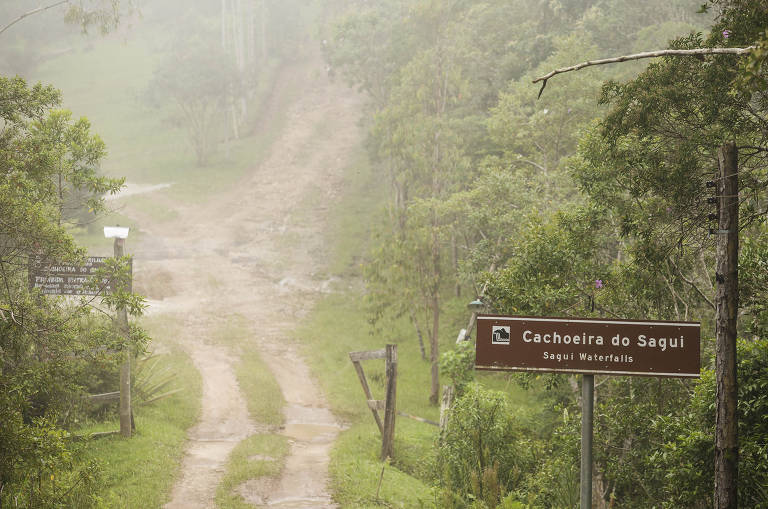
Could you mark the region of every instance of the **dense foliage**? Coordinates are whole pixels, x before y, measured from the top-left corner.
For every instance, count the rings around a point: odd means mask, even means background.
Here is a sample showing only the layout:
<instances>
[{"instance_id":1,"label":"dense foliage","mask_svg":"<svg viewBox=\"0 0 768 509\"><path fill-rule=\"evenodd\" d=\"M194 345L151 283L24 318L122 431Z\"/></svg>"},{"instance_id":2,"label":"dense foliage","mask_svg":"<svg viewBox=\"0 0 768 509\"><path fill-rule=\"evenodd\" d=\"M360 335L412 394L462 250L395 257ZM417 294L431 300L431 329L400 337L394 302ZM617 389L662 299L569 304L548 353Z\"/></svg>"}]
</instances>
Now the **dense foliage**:
<instances>
[{"instance_id":1,"label":"dense foliage","mask_svg":"<svg viewBox=\"0 0 768 509\"><path fill-rule=\"evenodd\" d=\"M438 349L456 336L443 325L448 310L482 292L493 311L514 314L701 320L703 377L692 384L671 380L608 378L597 381L595 499L598 507L705 507L711 505L712 481L714 243L706 183L716 173L718 147L729 140L740 146L741 223L740 410L746 422L762 408L761 400L745 390L764 386L768 377L765 366L767 227L764 62L768 13L763 2L720 1L704 4L693 2L574 1L570 2L392 0L385 2L334 2L349 8L331 25L325 49L331 68L369 95L370 157L391 183L391 198L366 265L367 297L373 324L405 316L414 324L416 338L426 334L431 346L431 401L438 401ZM543 380L565 397L552 398L551 415L564 414L558 425L525 433L548 453L531 462L508 496L537 507L572 507L578 500L577 442L579 389L576 379L548 375ZM586 69L552 78L540 98L531 80L551 70L593 58L663 48L742 47L758 44L753 56L669 57L654 61ZM495 459L476 449L469 466L442 441L439 445L444 466L442 484L454 493L453 504L478 505L482 482ZM765 483L765 433L757 423L742 425L740 497L746 506L765 507ZM454 416L462 421L487 415L490 397L473 388L457 404ZM445 375L465 389L466 352L457 351L444 358ZM511 473L501 446L497 459L504 476ZM502 504L501 495L485 505ZM522 383L541 383L521 376Z\"/></svg>"},{"instance_id":2,"label":"dense foliage","mask_svg":"<svg viewBox=\"0 0 768 509\"><path fill-rule=\"evenodd\" d=\"M103 209L103 194L119 190L123 180L98 176L98 165L105 153L103 141L90 133L87 119L72 120L70 112L58 109L60 98L57 90L37 84L29 88L23 79L0 77L0 218L0 416L0 505L8 507L89 507L97 503L93 488L99 477L96 464L72 470L74 447L69 431L88 415L84 397L86 393L115 390L118 354L126 349L140 350L148 339L139 328L132 327L127 337L119 333L111 320L93 312L94 299L50 298L28 288L28 268L32 261L82 263L86 253L75 245L67 230L68 225ZM105 311L124 308L136 314L142 310L141 298L121 290L104 300ZM123 281L126 277L126 260L115 260L103 276Z\"/></svg>"},{"instance_id":3,"label":"dense foliage","mask_svg":"<svg viewBox=\"0 0 768 509\"><path fill-rule=\"evenodd\" d=\"M520 488L538 460L536 444L525 437L531 434L517 422L511 406L502 393L485 390L477 384L472 384L456 403L440 438L438 465L442 472L443 494L443 507L462 506L462 497L455 497L457 492L472 500L480 501L488 507L495 507L510 493Z\"/></svg>"}]
</instances>

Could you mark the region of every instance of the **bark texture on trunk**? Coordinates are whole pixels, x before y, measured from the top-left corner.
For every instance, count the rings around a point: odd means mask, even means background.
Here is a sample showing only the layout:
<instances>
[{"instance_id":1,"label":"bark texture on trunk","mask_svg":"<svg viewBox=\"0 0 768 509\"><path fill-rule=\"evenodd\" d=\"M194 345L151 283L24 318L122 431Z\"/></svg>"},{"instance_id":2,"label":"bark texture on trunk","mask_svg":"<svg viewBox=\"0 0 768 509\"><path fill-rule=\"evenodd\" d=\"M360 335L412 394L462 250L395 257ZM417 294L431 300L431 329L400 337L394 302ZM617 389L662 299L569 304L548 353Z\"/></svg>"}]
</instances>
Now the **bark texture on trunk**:
<instances>
[{"instance_id":1,"label":"bark texture on trunk","mask_svg":"<svg viewBox=\"0 0 768 509\"><path fill-rule=\"evenodd\" d=\"M737 333L738 295L738 160L736 144L732 142L721 146L718 155L720 171L717 188L718 192L719 218L717 237L717 263L716 278L718 283L715 297L716 311L716 381L715 482L714 507L718 509L737 509L738 454L737 375L736 343Z\"/></svg>"}]
</instances>

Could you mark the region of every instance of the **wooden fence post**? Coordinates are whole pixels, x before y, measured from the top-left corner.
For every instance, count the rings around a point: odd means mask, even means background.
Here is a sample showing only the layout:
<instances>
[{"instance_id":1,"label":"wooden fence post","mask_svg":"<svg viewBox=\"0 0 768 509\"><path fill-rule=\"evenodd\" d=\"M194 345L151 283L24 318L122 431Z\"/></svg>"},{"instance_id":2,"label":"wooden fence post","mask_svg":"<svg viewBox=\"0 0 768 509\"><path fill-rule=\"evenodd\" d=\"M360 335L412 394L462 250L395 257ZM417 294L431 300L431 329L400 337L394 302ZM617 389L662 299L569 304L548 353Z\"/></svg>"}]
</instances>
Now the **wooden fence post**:
<instances>
[{"instance_id":1,"label":"wooden fence post","mask_svg":"<svg viewBox=\"0 0 768 509\"><path fill-rule=\"evenodd\" d=\"M397 345L390 344L386 346L385 369L387 386L386 387L385 412L384 421L384 429L382 437L382 444L381 459L394 458L394 437L396 413L396 395L397 373Z\"/></svg>"},{"instance_id":2,"label":"wooden fence post","mask_svg":"<svg viewBox=\"0 0 768 509\"><path fill-rule=\"evenodd\" d=\"M366 397L367 403L373 415L378 428L383 437L384 434L384 427L378 412L379 409L378 404L380 403L374 400L362 367L360 361L364 360L384 358L386 354L386 350L382 350L359 352L349 352L350 359L353 363L355 369Z\"/></svg>"},{"instance_id":3,"label":"wooden fence post","mask_svg":"<svg viewBox=\"0 0 768 509\"><path fill-rule=\"evenodd\" d=\"M133 419L131 401L131 354L130 349L126 349L123 353L123 360L120 371L120 407L119 411L120 423L120 432L123 437L130 438L132 433L133 425ZM120 334L127 337L129 332L127 316L127 312L125 308L117 310L117 326ZM114 240L114 256L117 260L123 256L123 249L124 239L116 237Z\"/></svg>"}]
</instances>

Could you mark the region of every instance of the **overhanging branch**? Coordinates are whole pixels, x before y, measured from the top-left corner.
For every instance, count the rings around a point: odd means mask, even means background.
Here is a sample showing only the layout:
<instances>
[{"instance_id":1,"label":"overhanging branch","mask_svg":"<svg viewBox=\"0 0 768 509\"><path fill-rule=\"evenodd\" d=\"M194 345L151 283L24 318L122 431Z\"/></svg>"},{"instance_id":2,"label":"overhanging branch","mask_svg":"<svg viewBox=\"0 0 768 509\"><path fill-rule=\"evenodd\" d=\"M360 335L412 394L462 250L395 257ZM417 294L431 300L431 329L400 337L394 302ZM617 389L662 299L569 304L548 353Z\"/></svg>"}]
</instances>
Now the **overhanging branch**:
<instances>
[{"instance_id":1,"label":"overhanging branch","mask_svg":"<svg viewBox=\"0 0 768 509\"><path fill-rule=\"evenodd\" d=\"M534 84L542 81L542 85L538 95L540 97L546 85L548 79L558 74L579 70L586 67L600 65L650 58L669 56L698 56L718 54L741 55L748 54L754 50L756 46L750 46L743 48L701 48L685 50L672 49L644 52L633 54L610 58L586 61L575 65L554 70L547 74L533 80Z\"/></svg>"},{"instance_id":2,"label":"overhanging branch","mask_svg":"<svg viewBox=\"0 0 768 509\"><path fill-rule=\"evenodd\" d=\"M54 3L50 5L37 8L27 12L23 14L0 29L0 35L9 28L20 21L27 17L46 10L56 7L60 5L69 3L71 0L63 0Z\"/></svg>"}]
</instances>

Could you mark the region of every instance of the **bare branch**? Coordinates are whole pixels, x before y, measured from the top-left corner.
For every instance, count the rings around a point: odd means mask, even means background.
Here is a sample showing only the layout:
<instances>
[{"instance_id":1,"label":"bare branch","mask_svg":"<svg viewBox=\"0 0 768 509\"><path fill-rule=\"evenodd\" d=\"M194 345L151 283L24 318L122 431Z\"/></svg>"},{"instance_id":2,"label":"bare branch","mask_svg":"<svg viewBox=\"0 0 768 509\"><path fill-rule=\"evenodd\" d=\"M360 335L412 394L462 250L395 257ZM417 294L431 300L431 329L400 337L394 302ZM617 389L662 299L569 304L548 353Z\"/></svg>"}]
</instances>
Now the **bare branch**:
<instances>
[{"instance_id":1,"label":"bare branch","mask_svg":"<svg viewBox=\"0 0 768 509\"><path fill-rule=\"evenodd\" d=\"M50 5L37 8L27 12L23 14L0 29L0 35L9 28L15 24L29 16L54 8L60 5L69 3L71 0L61 0Z\"/></svg>"},{"instance_id":2,"label":"bare branch","mask_svg":"<svg viewBox=\"0 0 768 509\"><path fill-rule=\"evenodd\" d=\"M717 309L711 299L707 297L705 293L700 289L694 281L685 277L679 267L675 264L673 260L669 259L669 261L675 269L682 280L693 288L707 303L712 309Z\"/></svg>"},{"instance_id":3,"label":"bare branch","mask_svg":"<svg viewBox=\"0 0 768 509\"><path fill-rule=\"evenodd\" d=\"M543 82L539 94L540 98L548 79L558 74L579 70L585 67L643 59L667 56L696 56L718 54L723 54L742 55L751 53L755 49L755 45L743 48L701 48L685 50L670 49L638 53L616 57L587 61L571 66L554 70L543 76L534 79L532 83Z\"/></svg>"},{"instance_id":4,"label":"bare branch","mask_svg":"<svg viewBox=\"0 0 768 509\"><path fill-rule=\"evenodd\" d=\"M768 148L766 147L765 147L746 145L736 147L740 150L744 149L753 150L757 153L758 152L768 152Z\"/></svg>"},{"instance_id":5,"label":"bare branch","mask_svg":"<svg viewBox=\"0 0 768 509\"><path fill-rule=\"evenodd\" d=\"M520 157L517 160L531 165L537 168L542 171L542 172L547 173L547 169L543 166L533 161Z\"/></svg>"}]
</instances>

